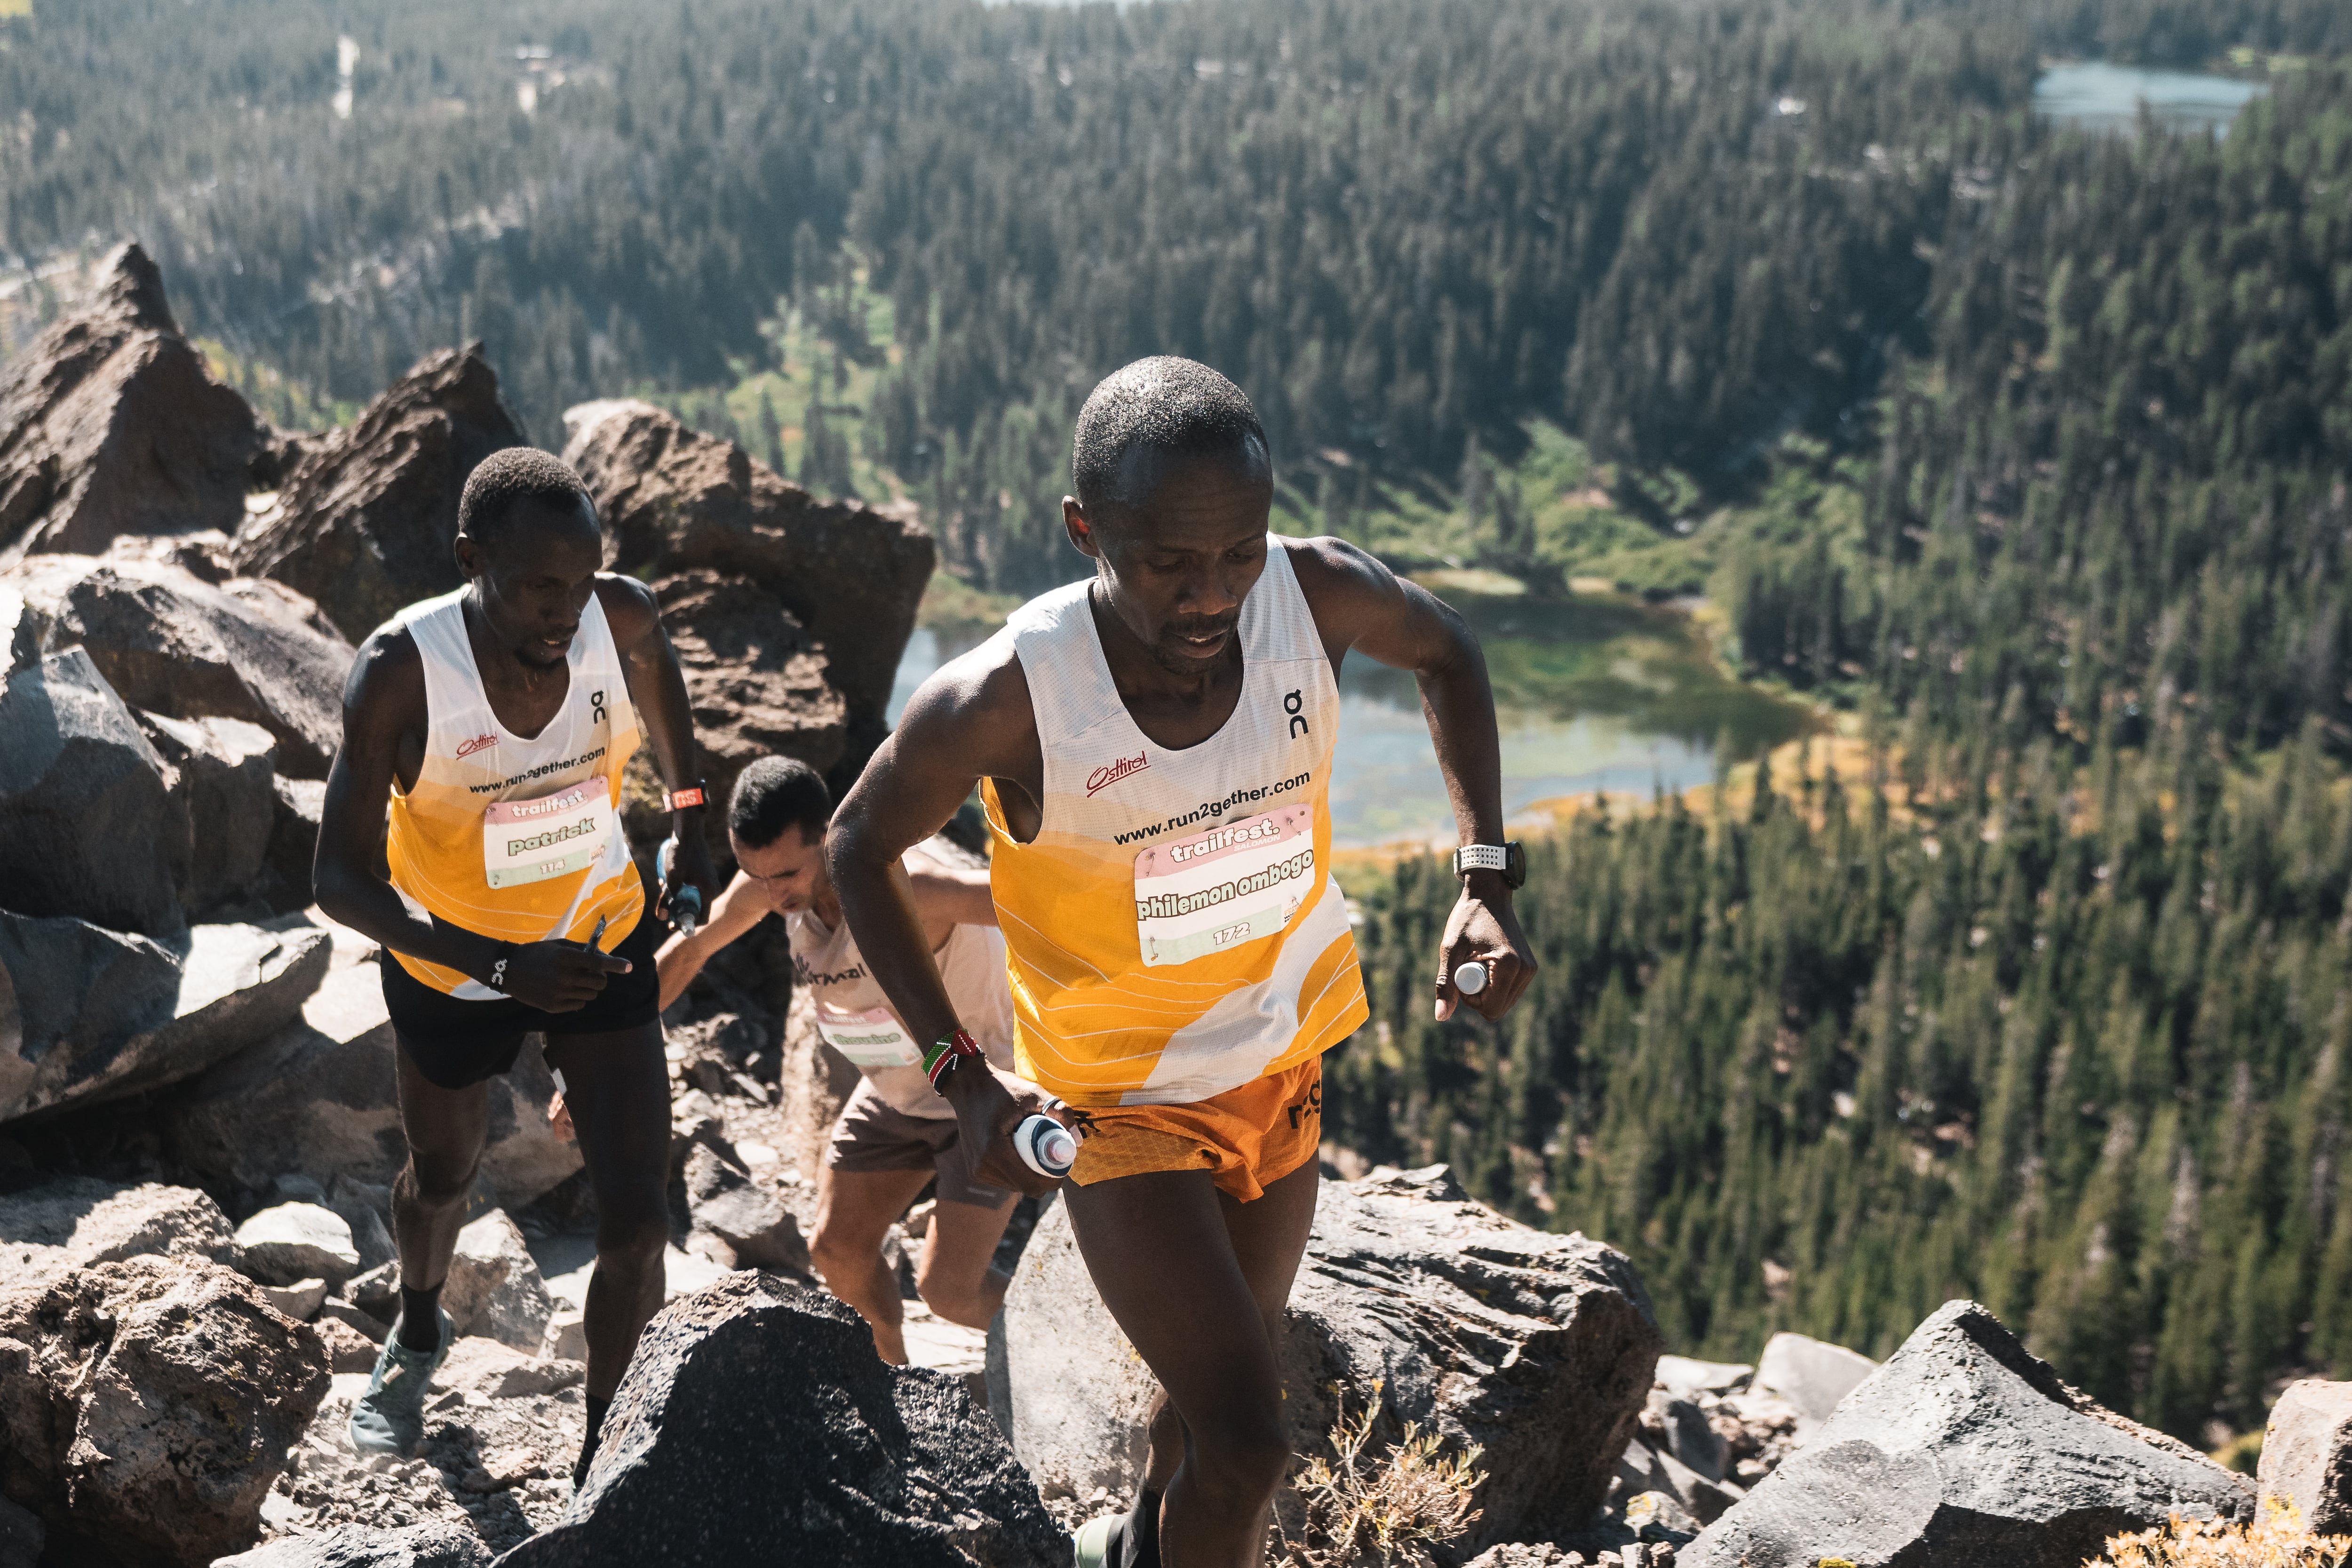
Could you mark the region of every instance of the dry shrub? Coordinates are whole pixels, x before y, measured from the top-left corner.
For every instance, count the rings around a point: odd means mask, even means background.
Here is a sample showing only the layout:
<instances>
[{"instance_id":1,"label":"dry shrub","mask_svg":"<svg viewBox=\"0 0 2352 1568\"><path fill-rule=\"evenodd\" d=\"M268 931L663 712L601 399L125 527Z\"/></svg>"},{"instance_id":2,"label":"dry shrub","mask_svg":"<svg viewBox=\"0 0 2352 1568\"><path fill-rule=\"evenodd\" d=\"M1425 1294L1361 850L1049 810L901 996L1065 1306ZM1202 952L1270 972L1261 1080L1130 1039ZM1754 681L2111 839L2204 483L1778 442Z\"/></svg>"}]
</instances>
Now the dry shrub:
<instances>
[{"instance_id":1,"label":"dry shrub","mask_svg":"<svg viewBox=\"0 0 2352 1568\"><path fill-rule=\"evenodd\" d=\"M2305 1532L2295 1506L2284 1499L2265 1499L2264 1516L2251 1526L2213 1520L2193 1521L2173 1516L2168 1527L2113 1538L2106 1542L2106 1554L2085 1568L2336 1568L2352 1557L2352 1536L2318 1537Z\"/></svg>"},{"instance_id":2,"label":"dry shrub","mask_svg":"<svg viewBox=\"0 0 2352 1568\"><path fill-rule=\"evenodd\" d=\"M1485 1475L1475 1468L1479 1447L1449 1456L1441 1454L1442 1438L1406 1424L1401 1443L1367 1455L1381 1404L1382 1385L1375 1382L1370 1405L1358 1418L1348 1418L1342 1394L1331 1438L1334 1457L1311 1460L1290 1482L1304 1520L1295 1540L1277 1522L1268 1547L1268 1568L1428 1568L1433 1561L1427 1548L1459 1538L1480 1515L1471 1500Z\"/></svg>"}]
</instances>

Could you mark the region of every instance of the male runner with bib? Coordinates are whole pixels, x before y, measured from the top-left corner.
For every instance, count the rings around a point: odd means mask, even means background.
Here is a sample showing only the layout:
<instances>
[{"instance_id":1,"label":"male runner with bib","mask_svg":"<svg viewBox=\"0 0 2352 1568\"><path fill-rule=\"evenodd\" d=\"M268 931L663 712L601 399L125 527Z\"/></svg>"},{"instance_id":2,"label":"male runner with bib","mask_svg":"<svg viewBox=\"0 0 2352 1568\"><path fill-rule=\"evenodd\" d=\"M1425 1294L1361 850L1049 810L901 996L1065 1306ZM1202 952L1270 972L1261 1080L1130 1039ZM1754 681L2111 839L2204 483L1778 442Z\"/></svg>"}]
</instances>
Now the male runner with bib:
<instances>
[{"instance_id":1,"label":"male runner with bib","mask_svg":"<svg viewBox=\"0 0 2352 1568\"><path fill-rule=\"evenodd\" d=\"M409 1158L394 1186L394 1233L402 1275L400 1315L349 1425L361 1452L411 1452L421 1436L425 1387L448 1349L451 1325L437 1301L485 1142L488 1079L511 1068L526 1032L542 1032L550 1065L562 1074L598 1213L596 1263L586 1301L588 1431L576 1476L593 1454L601 1421L643 1327L662 1301L670 1100L656 995L654 921L616 813L621 777L645 724L681 847L663 898L693 885L707 897L718 882L705 846L688 693L650 592L633 579L601 573L603 538L593 504L569 467L534 448L506 448L481 462L463 489L455 552L467 586L405 609L362 645L344 694L344 741L331 771L316 859L318 900L326 913L381 943L383 994L397 1040L397 1088Z\"/></svg>"},{"instance_id":2,"label":"male runner with bib","mask_svg":"<svg viewBox=\"0 0 2352 1568\"><path fill-rule=\"evenodd\" d=\"M1067 1102L1083 1136L1066 1196L1079 1247L1104 1302L1163 1386L1146 1482L1132 1511L1079 1532L1079 1563L1256 1568L1270 1503L1290 1457L1276 1355L1280 1319L1311 1225L1318 1182L1320 1056L1368 1016L1342 894L1330 879L1328 789L1339 705L1336 674L1349 650L1415 673L1460 833L1465 886L1437 953L1436 1016L1454 1012L1455 969L1478 963L1487 983L1465 1001L1490 1019L1512 1005L1536 968L1511 907L1524 857L1501 842L1498 738L1483 658L1465 625L1441 603L1344 542L1269 536L1272 477L1265 434L1243 393L1206 366L1165 357L1134 363L1097 385L1078 417L1065 527L1097 574L1017 610L999 635L927 680L836 816L828 852L836 893L873 973L917 1037L987 1182L1036 1193L1053 1184L1024 1167L1006 1133L1051 1094ZM1011 959L1019 1079L977 1061L937 970L898 857L947 819L977 782L993 837L992 889Z\"/></svg>"},{"instance_id":3,"label":"male runner with bib","mask_svg":"<svg viewBox=\"0 0 2352 1568\"><path fill-rule=\"evenodd\" d=\"M662 1005L675 1002L710 958L773 912L787 923L795 984L811 993L819 1034L863 1075L837 1120L817 1180L817 1215L810 1245L812 1261L833 1292L866 1318L885 1362L906 1363L899 1284L880 1252L887 1231L936 1175L937 1203L916 1272L917 1290L935 1313L952 1322L984 1330L1002 1302L1010 1278L993 1268L993 1256L1018 1194L975 1180L950 1108L934 1093L921 1068L921 1053L872 978L844 921L824 864L824 848L833 802L824 780L800 761L763 757L740 775L729 805L729 831L739 870L703 928L667 942L657 956ZM957 1012L996 1066L1013 1068L1013 1024L1004 959L986 871L951 865L915 847L902 858L925 938Z\"/></svg>"}]
</instances>

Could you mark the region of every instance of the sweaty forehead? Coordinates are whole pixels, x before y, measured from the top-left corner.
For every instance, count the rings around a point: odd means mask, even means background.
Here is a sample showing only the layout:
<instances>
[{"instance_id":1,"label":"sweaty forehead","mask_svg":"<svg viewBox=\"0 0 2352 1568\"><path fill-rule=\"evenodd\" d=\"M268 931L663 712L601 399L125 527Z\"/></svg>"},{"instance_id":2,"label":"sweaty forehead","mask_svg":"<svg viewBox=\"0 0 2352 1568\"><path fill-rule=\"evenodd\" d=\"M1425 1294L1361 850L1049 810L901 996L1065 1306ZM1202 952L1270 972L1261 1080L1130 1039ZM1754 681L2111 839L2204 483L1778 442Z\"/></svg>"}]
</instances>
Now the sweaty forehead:
<instances>
[{"instance_id":1,"label":"sweaty forehead","mask_svg":"<svg viewBox=\"0 0 2352 1568\"><path fill-rule=\"evenodd\" d=\"M1271 475L1254 442L1249 449L1206 455L1181 455L1140 448L1127 453L1119 465L1114 518L1116 531L1132 541L1171 544L1264 531L1273 494Z\"/></svg>"}]
</instances>

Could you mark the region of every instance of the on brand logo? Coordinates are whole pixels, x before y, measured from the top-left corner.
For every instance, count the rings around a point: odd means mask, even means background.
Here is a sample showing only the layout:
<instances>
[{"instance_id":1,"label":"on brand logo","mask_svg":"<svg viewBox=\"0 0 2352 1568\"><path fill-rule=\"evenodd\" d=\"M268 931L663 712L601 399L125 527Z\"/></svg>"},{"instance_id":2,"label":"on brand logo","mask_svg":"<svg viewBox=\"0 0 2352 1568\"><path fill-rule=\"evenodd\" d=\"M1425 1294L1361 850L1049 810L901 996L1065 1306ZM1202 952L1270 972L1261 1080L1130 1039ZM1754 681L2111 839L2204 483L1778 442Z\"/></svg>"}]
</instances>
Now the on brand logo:
<instances>
[{"instance_id":1,"label":"on brand logo","mask_svg":"<svg viewBox=\"0 0 2352 1568\"><path fill-rule=\"evenodd\" d=\"M1286 693L1283 700L1284 710L1289 715L1289 732L1292 739L1309 732L1309 725L1302 715L1303 699L1301 690L1294 689Z\"/></svg>"},{"instance_id":2,"label":"on brand logo","mask_svg":"<svg viewBox=\"0 0 2352 1568\"><path fill-rule=\"evenodd\" d=\"M1133 756L1115 760L1112 763L1097 769L1087 776L1087 792L1089 797L1104 788L1149 767L1148 756L1142 752Z\"/></svg>"},{"instance_id":3,"label":"on brand logo","mask_svg":"<svg viewBox=\"0 0 2352 1568\"><path fill-rule=\"evenodd\" d=\"M591 693L592 713L592 722L601 724L608 721L604 690L599 689Z\"/></svg>"},{"instance_id":4,"label":"on brand logo","mask_svg":"<svg viewBox=\"0 0 2352 1568\"><path fill-rule=\"evenodd\" d=\"M482 733L459 744L455 752L456 759L462 760L478 752L496 746L499 742L496 733Z\"/></svg>"}]
</instances>

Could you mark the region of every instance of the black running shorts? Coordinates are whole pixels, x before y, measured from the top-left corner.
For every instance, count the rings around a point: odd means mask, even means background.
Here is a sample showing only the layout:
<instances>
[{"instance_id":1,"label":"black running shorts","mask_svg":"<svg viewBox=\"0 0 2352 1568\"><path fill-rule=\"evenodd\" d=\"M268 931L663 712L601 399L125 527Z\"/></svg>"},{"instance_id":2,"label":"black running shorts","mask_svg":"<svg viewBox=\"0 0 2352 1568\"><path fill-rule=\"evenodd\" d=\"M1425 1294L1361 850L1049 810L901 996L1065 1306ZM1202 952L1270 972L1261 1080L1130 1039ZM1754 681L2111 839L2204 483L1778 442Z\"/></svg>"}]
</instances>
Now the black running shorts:
<instances>
[{"instance_id":1,"label":"black running shorts","mask_svg":"<svg viewBox=\"0 0 2352 1568\"><path fill-rule=\"evenodd\" d=\"M463 1001L417 981L387 952L379 959L384 999L399 1044L426 1079L444 1089L460 1089L510 1070L526 1035L536 1031L553 1037L622 1030L654 1021L658 1017L658 980L655 959L656 938L664 924L647 909L630 933L610 952L633 964L629 973L609 975L604 991L574 1012L549 1013L511 999Z\"/></svg>"}]
</instances>

